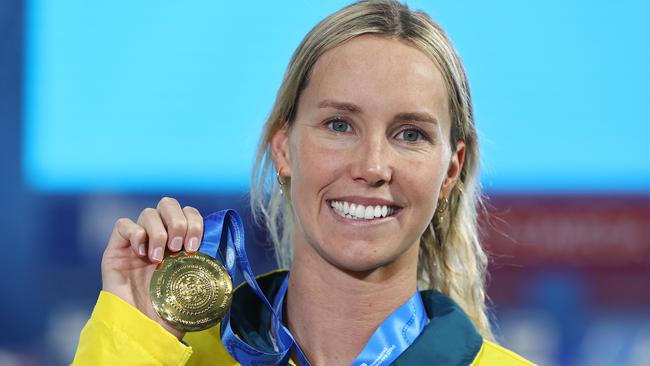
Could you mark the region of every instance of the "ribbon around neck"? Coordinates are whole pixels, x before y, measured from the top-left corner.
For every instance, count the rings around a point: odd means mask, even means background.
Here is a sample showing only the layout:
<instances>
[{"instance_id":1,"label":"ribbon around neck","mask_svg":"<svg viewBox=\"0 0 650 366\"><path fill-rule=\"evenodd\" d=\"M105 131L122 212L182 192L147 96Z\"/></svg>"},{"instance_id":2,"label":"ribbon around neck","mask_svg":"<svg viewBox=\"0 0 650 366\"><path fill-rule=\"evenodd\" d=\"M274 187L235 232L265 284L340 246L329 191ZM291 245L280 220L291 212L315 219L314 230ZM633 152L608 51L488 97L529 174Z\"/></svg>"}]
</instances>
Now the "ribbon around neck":
<instances>
[{"instance_id":1,"label":"ribbon around neck","mask_svg":"<svg viewBox=\"0 0 650 366\"><path fill-rule=\"evenodd\" d=\"M289 274L285 279L275 297L272 305L262 291L254 276L245 250L244 235L244 226L241 218L236 211L230 209L209 214L204 220L204 235L199 251L219 260L224 264L234 284L238 283L237 276L239 272L271 315L271 331L274 337L276 349L272 352L259 350L245 342L234 333L230 324L230 310L221 322L221 342L232 357L244 366L263 365L283 366L288 364L293 353L301 366L310 366L309 361L289 330L282 322L282 308L288 285ZM407 301L391 314L375 331L364 348L350 365L356 366L381 366L388 365L407 349L422 332L428 321L420 294L417 290Z\"/></svg>"}]
</instances>

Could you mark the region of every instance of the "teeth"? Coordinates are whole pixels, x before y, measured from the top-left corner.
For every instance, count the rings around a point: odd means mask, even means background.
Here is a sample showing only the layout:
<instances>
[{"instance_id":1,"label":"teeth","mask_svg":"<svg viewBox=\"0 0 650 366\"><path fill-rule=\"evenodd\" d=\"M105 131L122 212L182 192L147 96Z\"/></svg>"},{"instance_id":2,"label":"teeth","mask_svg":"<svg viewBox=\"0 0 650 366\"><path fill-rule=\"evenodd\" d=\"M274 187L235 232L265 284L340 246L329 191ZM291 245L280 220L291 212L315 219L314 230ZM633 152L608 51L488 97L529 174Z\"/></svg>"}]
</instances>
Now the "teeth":
<instances>
[{"instance_id":1,"label":"teeth","mask_svg":"<svg viewBox=\"0 0 650 366\"><path fill-rule=\"evenodd\" d=\"M394 213L394 208L386 205L369 206L359 205L345 201L331 201L331 207L340 215L346 218L353 219L363 219L367 220L390 216Z\"/></svg>"},{"instance_id":2,"label":"teeth","mask_svg":"<svg viewBox=\"0 0 650 366\"><path fill-rule=\"evenodd\" d=\"M354 216L358 217L359 218L363 218L365 215L365 207L362 205L357 205L356 210Z\"/></svg>"}]
</instances>

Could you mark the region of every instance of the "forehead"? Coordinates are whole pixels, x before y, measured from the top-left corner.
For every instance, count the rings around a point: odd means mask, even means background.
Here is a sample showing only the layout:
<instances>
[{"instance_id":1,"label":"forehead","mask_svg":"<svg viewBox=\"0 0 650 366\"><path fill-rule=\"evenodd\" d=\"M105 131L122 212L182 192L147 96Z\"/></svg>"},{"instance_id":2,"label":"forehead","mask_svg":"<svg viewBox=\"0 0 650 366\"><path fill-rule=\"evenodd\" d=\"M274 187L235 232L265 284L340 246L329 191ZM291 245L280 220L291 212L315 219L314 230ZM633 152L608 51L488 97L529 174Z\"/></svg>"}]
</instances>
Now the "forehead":
<instances>
[{"instance_id":1,"label":"forehead","mask_svg":"<svg viewBox=\"0 0 650 366\"><path fill-rule=\"evenodd\" d=\"M309 83L302 96L307 103L317 103L324 99L341 99L370 108L379 107L383 110L426 110L437 115L440 120L448 119L447 91L441 74L436 65L429 56L405 41L372 35L363 35L354 38L324 53L317 61L312 70Z\"/></svg>"}]
</instances>

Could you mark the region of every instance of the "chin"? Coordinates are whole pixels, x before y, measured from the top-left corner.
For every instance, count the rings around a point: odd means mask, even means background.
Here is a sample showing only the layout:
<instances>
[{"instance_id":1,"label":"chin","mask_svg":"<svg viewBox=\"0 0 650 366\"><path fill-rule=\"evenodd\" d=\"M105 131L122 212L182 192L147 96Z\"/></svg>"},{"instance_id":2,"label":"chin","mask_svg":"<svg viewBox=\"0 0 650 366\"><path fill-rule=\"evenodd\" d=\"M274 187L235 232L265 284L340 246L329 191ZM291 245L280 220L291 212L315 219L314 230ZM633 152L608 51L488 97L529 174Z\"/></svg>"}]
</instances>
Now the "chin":
<instances>
[{"instance_id":1,"label":"chin","mask_svg":"<svg viewBox=\"0 0 650 366\"><path fill-rule=\"evenodd\" d=\"M331 265L345 272L352 272L361 274L365 274L390 265L396 262L401 256L406 254L407 250L397 253L383 253L377 250L377 246L366 243L354 243L344 249L338 248L334 250L335 253L328 252L328 250L323 250L319 251L322 258L326 260Z\"/></svg>"}]
</instances>

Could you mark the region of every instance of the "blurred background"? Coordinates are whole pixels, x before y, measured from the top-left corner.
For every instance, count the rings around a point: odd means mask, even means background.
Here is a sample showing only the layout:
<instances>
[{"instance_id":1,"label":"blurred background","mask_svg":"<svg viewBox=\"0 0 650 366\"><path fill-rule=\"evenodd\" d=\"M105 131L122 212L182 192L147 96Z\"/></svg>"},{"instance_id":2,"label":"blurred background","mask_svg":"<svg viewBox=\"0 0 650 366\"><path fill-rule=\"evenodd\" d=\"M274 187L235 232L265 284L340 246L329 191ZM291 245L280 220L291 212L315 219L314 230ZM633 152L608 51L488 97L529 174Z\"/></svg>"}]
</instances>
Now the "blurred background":
<instances>
[{"instance_id":1,"label":"blurred background","mask_svg":"<svg viewBox=\"0 0 650 366\"><path fill-rule=\"evenodd\" d=\"M203 0L190 2L1 0L0 7L0 189L3 205L0 221L3 253L0 262L0 365L65 365L72 360L80 330L89 316L101 286L100 259L115 219L125 216L135 219L142 208L156 205L160 197L170 195L207 213L225 208L236 208L250 220L247 202L248 176L257 139L292 51L314 24L349 1L228 2ZM646 1L558 1L528 2L498 1L409 1L410 7L425 10L448 31L465 62L472 88L483 153L483 179L489 215L483 217L485 244L491 254L489 292L500 342L541 365L650 365L650 118L647 110L650 99L650 3ZM273 268L272 253L259 229L249 224L247 242L256 273Z\"/></svg>"}]
</instances>

